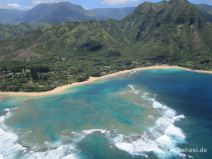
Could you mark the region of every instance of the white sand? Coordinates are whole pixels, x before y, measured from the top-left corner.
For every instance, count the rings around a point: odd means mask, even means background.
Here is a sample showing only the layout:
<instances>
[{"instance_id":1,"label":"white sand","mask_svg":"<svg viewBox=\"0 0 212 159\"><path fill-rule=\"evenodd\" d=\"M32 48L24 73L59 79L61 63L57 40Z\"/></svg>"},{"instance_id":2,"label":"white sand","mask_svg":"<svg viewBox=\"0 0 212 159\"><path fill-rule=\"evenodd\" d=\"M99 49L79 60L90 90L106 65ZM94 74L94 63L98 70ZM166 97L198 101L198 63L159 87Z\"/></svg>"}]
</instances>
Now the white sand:
<instances>
[{"instance_id":1,"label":"white sand","mask_svg":"<svg viewBox=\"0 0 212 159\"><path fill-rule=\"evenodd\" d=\"M194 70L191 69L178 66L163 65L159 65L157 66L152 66L146 67L136 68L129 70L125 70L110 74L99 77L91 77L87 80L82 82L74 82L74 83L61 86L49 91L43 92L0 92L0 97L1 95L4 96L45 96L57 94L61 93L68 89L73 87L82 85L92 83L96 81L113 77L128 73L132 72L145 70L158 69L165 69L174 68L189 71L203 73L212 74L212 71Z\"/></svg>"}]
</instances>

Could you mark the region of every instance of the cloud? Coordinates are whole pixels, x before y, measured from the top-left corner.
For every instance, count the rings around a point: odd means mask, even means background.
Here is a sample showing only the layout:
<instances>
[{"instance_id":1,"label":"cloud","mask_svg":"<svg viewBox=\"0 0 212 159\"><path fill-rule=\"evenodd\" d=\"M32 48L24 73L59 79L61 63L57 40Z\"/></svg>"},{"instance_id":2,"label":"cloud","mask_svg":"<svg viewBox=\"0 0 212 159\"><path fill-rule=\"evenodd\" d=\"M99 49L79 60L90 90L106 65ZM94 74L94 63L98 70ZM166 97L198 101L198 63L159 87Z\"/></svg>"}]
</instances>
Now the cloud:
<instances>
[{"instance_id":1,"label":"cloud","mask_svg":"<svg viewBox=\"0 0 212 159\"><path fill-rule=\"evenodd\" d=\"M21 9L21 6L19 4L15 3L0 3L0 8L3 9Z\"/></svg>"},{"instance_id":2,"label":"cloud","mask_svg":"<svg viewBox=\"0 0 212 159\"><path fill-rule=\"evenodd\" d=\"M121 5L125 4L123 5L130 4L135 4L133 5L137 4L136 5L141 3L145 1L153 1L151 0L100 0L104 3L106 3L112 5Z\"/></svg>"},{"instance_id":3,"label":"cloud","mask_svg":"<svg viewBox=\"0 0 212 159\"><path fill-rule=\"evenodd\" d=\"M102 0L105 2L111 4L118 4L131 2L133 0Z\"/></svg>"},{"instance_id":4,"label":"cloud","mask_svg":"<svg viewBox=\"0 0 212 159\"><path fill-rule=\"evenodd\" d=\"M136 0L100 0L100 1L110 4L121 4L131 2L138 1ZM44 3L51 3L65 1L69 1L67 0L33 0L31 1L35 4Z\"/></svg>"},{"instance_id":5,"label":"cloud","mask_svg":"<svg viewBox=\"0 0 212 159\"><path fill-rule=\"evenodd\" d=\"M52 3L57 2L66 1L68 0L33 0L31 1L35 4L46 3Z\"/></svg>"}]
</instances>

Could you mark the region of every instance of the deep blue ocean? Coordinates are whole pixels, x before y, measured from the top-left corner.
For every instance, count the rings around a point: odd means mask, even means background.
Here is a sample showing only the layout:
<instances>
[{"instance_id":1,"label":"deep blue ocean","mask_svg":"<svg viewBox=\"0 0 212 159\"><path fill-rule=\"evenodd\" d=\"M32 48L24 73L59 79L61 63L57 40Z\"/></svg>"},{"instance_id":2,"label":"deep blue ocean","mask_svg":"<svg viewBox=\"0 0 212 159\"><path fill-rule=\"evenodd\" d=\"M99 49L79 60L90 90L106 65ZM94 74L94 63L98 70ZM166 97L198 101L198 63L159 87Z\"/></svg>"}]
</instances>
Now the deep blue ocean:
<instances>
[{"instance_id":1,"label":"deep blue ocean","mask_svg":"<svg viewBox=\"0 0 212 159\"><path fill-rule=\"evenodd\" d=\"M60 94L43 97L16 97L0 96L0 159L146 159L185 159L189 158L198 159L212 159L212 75L185 71L178 69L160 69L158 70L147 70L138 72L134 72L93 83L72 88Z\"/></svg>"}]
</instances>

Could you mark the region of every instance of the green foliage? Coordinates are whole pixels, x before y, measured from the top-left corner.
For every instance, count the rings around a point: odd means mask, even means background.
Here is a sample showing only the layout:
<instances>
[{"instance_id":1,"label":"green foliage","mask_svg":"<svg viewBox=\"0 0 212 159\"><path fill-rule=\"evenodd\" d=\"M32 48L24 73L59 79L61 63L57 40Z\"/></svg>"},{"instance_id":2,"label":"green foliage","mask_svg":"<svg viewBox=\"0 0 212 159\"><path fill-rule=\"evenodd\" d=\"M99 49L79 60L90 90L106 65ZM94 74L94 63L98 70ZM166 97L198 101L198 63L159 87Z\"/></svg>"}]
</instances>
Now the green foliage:
<instances>
[{"instance_id":1,"label":"green foliage","mask_svg":"<svg viewBox=\"0 0 212 159\"><path fill-rule=\"evenodd\" d=\"M54 88L63 84L86 80L91 76L99 76L121 70L144 66L163 64L178 65L198 69L212 69L212 24L206 21L203 14L193 5L184 0L172 0L167 2L153 3L145 3L136 8L134 13L130 15L121 21L116 21L112 20L104 21L73 22L41 27L22 24L17 26L6 26L0 25L0 33L1 37L0 50L0 90L5 91L45 91Z\"/></svg>"},{"instance_id":2,"label":"green foliage","mask_svg":"<svg viewBox=\"0 0 212 159\"><path fill-rule=\"evenodd\" d=\"M100 43L102 42L91 40L89 41L88 41L80 46L81 49L84 49L90 51L97 51L101 49L104 45L102 44Z\"/></svg>"}]
</instances>

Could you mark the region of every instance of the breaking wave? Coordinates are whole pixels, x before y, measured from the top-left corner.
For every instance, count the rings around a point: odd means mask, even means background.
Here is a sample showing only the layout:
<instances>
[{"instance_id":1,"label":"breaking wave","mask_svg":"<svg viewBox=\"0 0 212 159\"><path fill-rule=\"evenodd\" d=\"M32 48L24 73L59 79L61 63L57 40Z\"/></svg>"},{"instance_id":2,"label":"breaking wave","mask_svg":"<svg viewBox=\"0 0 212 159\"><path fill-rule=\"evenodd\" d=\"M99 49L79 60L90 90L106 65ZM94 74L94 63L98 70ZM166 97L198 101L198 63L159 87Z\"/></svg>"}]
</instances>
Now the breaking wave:
<instances>
[{"instance_id":1,"label":"breaking wave","mask_svg":"<svg viewBox=\"0 0 212 159\"><path fill-rule=\"evenodd\" d=\"M72 145L62 145L58 147L55 149L50 149L46 151L40 152L36 152L32 150L30 150L26 147L22 146L18 141L18 136L14 133L11 132L4 123L6 119L8 119L11 115L11 110L7 108L7 109L4 110L5 114L6 115L0 116L0 159L16 159L20 158L21 159L54 159L74 159L78 158L76 154L74 153L75 151L75 147Z\"/></svg>"},{"instance_id":2,"label":"breaking wave","mask_svg":"<svg viewBox=\"0 0 212 159\"><path fill-rule=\"evenodd\" d=\"M160 103L160 102L156 100L155 95L153 96L147 93L143 93L132 85L129 85L130 91L136 95L140 95L142 99L143 99L149 102L152 106L155 109L159 112L160 116L156 121L154 126L145 131L141 136L125 136L121 134L113 138L113 142L117 148L118 148L131 154L136 155L141 155L147 157L148 157L147 153L150 152L154 153L158 158L164 159L176 156L184 158L185 156L186 155L178 151L178 149L177 145L180 144L184 143L186 137L183 131L178 127L174 125L176 121L178 121L185 118L185 116L183 115L177 115L176 111L169 107Z\"/></svg>"},{"instance_id":3,"label":"breaking wave","mask_svg":"<svg viewBox=\"0 0 212 159\"><path fill-rule=\"evenodd\" d=\"M11 117L12 111L9 109L5 109L5 114L2 116L0 116L0 159L11 159L15 158L26 159L76 159L80 157L76 148L77 143L81 141L87 136L91 134L96 133L104 134L108 139L111 142L119 149L133 155L139 155L148 158L149 153L153 153L160 159L166 159L177 156L178 157L185 158L185 154L181 153L178 149L179 144L185 143L186 136L181 128L175 126L175 122L185 118L185 115L177 115L177 112L173 109L157 101L156 96L142 91L137 89L134 85L129 85L130 91L132 93L139 96L144 100L151 104L154 109L158 112L160 116L156 120L154 126L147 128L143 134L136 136L128 136L107 130L101 129L92 129L84 130L80 132L72 132L73 138L70 143L65 145L61 145L55 148L50 148L45 151L39 152L36 151L32 148L26 147L20 144L18 140L18 136L14 133L4 124L6 120Z\"/></svg>"}]
</instances>

